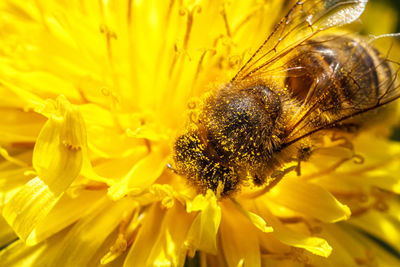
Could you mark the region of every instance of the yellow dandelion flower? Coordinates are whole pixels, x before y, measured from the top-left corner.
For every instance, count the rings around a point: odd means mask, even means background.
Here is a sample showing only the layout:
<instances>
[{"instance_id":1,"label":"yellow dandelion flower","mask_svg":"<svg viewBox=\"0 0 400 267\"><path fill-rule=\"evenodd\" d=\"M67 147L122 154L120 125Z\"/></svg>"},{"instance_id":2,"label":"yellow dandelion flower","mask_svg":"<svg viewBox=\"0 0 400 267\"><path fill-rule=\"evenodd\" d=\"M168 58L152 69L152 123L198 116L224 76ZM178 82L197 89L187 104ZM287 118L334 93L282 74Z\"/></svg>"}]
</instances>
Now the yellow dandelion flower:
<instances>
[{"instance_id":1,"label":"yellow dandelion flower","mask_svg":"<svg viewBox=\"0 0 400 267\"><path fill-rule=\"evenodd\" d=\"M400 144L387 138L391 129L394 107L384 112L388 120L351 138L346 135L320 137L317 147L308 156L306 147L300 157L288 148L288 155L294 155L295 162L276 163L276 167L265 180L249 172L241 174L241 180L223 180L217 170L225 167L225 174L241 161L256 162L264 152L235 147L225 135L219 140L226 153L238 152L226 167L221 159L212 161L214 173L197 161L206 147L199 127L206 119L201 108L234 77L240 78L238 71L264 41L290 7L287 1L135 0L117 1L109 0L35 1L5 0L0 3L0 156L0 205L2 213L0 220L0 262L5 266L338 266L374 265L393 266L400 265L400 203L397 196L400 192ZM358 20L366 1L337 1L305 0L297 4L280 29L291 36L284 28L302 21L298 43L304 34ZM382 28L368 19L388 9L383 5L373 4L380 8L367 8L362 20L369 23L356 25L377 36L393 31L393 20L384 19ZM384 51L399 51L388 35L369 39ZM297 80L301 75L290 75L281 94L298 84L303 90L307 81ZM180 152L177 139L183 136L184 142L200 144ZM277 69L274 78L278 87L287 75ZM253 70L263 69L256 55ZM259 140L251 135L251 146L257 147ZM235 109L242 123L246 122L241 110ZM281 44L285 42L285 35L275 39ZM271 134L271 140L279 140L279 135ZM336 73L349 74L344 67ZM236 100L226 98L226 106ZM198 134L191 137L186 133L191 131ZM206 127L213 128L211 118ZM267 50L278 52L277 46Z\"/></svg>"}]
</instances>

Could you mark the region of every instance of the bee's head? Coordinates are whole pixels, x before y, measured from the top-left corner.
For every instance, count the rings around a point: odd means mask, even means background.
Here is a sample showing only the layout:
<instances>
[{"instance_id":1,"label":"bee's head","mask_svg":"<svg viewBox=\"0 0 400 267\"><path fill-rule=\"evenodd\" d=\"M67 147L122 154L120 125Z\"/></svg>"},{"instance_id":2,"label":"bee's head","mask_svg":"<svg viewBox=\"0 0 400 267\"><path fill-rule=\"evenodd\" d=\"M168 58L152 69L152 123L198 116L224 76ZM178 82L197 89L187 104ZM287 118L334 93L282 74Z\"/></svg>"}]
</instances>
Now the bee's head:
<instances>
[{"instance_id":1,"label":"bee's head","mask_svg":"<svg viewBox=\"0 0 400 267\"><path fill-rule=\"evenodd\" d=\"M227 167L213 157L207 149L207 145L202 142L198 131L192 130L178 137L174 145L174 153L173 157L175 164L175 169L177 173L187 178L187 180L197 188L198 192L204 193L210 188L216 195L225 196L231 194L237 187L239 182L239 178L237 173L233 167Z\"/></svg>"}]
</instances>

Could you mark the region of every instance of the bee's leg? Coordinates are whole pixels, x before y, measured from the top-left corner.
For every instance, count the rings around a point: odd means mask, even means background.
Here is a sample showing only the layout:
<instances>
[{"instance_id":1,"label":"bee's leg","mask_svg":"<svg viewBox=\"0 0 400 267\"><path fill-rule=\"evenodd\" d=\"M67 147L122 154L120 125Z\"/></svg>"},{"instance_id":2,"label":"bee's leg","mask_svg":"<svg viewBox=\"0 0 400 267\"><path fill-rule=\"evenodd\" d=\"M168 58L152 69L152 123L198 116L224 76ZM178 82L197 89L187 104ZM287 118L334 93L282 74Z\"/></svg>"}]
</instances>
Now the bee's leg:
<instances>
[{"instance_id":1,"label":"bee's leg","mask_svg":"<svg viewBox=\"0 0 400 267\"><path fill-rule=\"evenodd\" d=\"M275 170L271 175L266 186L263 189L264 192L266 192L270 191L273 187L279 183L286 174L294 170L296 170L297 167L295 166L291 166L282 170Z\"/></svg>"},{"instance_id":2,"label":"bee's leg","mask_svg":"<svg viewBox=\"0 0 400 267\"><path fill-rule=\"evenodd\" d=\"M303 146L298 150L298 154L296 159L297 161L297 165L295 168L295 170L298 176L302 175L301 174L301 162L303 161L307 161L310 157L312 153L311 147L309 146Z\"/></svg>"},{"instance_id":3,"label":"bee's leg","mask_svg":"<svg viewBox=\"0 0 400 267\"><path fill-rule=\"evenodd\" d=\"M297 166L291 166L282 170L276 170L271 174L272 182L271 182L267 185L272 188L275 185L288 173L292 171L297 169Z\"/></svg>"},{"instance_id":4,"label":"bee's leg","mask_svg":"<svg viewBox=\"0 0 400 267\"><path fill-rule=\"evenodd\" d=\"M279 183L286 174L296 169L296 166L291 166L282 170L277 170L273 171L271 175L266 179L262 180L267 184L261 189L254 192L248 193L244 195L244 197L249 198L255 198L260 196L270 191L273 187ZM253 177L253 180L257 178Z\"/></svg>"}]
</instances>

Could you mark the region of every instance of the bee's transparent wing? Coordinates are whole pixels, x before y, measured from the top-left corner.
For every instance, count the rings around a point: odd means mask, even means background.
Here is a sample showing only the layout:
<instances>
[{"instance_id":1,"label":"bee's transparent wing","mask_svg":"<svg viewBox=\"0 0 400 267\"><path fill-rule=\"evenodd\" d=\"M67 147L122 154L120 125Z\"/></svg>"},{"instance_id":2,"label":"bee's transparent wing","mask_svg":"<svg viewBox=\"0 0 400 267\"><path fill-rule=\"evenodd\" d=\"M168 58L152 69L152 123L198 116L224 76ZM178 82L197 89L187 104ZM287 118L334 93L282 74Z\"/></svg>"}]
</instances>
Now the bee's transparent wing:
<instances>
[{"instance_id":1,"label":"bee's transparent wing","mask_svg":"<svg viewBox=\"0 0 400 267\"><path fill-rule=\"evenodd\" d=\"M324 93L337 90L333 82L323 88L317 83L312 90L313 96L303 103L297 115L292 122L288 123L286 130L287 134L283 147L286 147L298 141L319 131L327 129L333 129L347 123L345 121L354 117L388 104L400 98L400 85L399 81L400 63L391 60L387 58L381 57L381 63L375 67L379 68L388 63L396 67L388 78L380 82L378 86L379 90L376 98L365 95L365 98L360 98L345 107L341 107L339 113L331 112L336 107L333 105L321 105L321 102L324 102ZM354 83L360 86L357 90L362 91L369 91L368 84L358 83L357 77L360 79L363 77L358 76L353 76ZM316 121L315 118L330 118L326 120ZM335 81L339 84L342 82L340 78ZM347 76L342 76L343 79Z\"/></svg>"},{"instance_id":2,"label":"bee's transparent wing","mask_svg":"<svg viewBox=\"0 0 400 267\"><path fill-rule=\"evenodd\" d=\"M262 75L274 63L289 53L301 43L309 39L319 32L332 27L347 24L357 19L364 10L367 0L300 0L292 7L288 13L280 22L262 45L239 71L232 80L232 83L254 76Z\"/></svg>"}]
</instances>

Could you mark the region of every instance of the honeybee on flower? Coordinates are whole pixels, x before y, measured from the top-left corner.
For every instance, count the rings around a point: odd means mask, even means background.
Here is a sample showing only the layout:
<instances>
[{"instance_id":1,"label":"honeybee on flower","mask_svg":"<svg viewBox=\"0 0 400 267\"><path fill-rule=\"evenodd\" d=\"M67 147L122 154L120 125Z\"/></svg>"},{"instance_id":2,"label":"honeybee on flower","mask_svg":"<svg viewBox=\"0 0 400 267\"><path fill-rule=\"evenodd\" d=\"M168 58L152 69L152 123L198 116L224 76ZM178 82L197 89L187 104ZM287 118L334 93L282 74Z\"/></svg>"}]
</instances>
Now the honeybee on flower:
<instances>
[{"instance_id":1,"label":"honeybee on flower","mask_svg":"<svg viewBox=\"0 0 400 267\"><path fill-rule=\"evenodd\" d=\"M300 162L308 159L314 149L323 143L323 136L329 135L335 138L357 132L373 124L374 118L383 113L382 108L400 97L400 91L397 80L398 69L394 69L390 60L377 50L367 41L352 33L333 33L326 30L349 23L358 18L363 11L367 2L363 0L347 1L312 1L298 1L278 24L263 44L250 58L231 81L206 99L197 122L190 126L187 132L178 137L174 147L175 153L176 171L184 176L204 194L209 188L218 195L229 196L244 184L263 185L268 189L277 184L287 170L283 169L284 164L293 161L299 162L296 169L300 174Z\"/></svg>"},{"instance_id":2,"label":"honeybee on flower","mask_svg":"<svg viewBox=\"0 0 400 267\"><path fill-rule=\"evenodd\" d=\"M0 262L6 266L281 266L348 266L381 264L391 266L400 265L394 251L400 251L400 242L398 210L400 145L388 138L397 101L389 102L396 98L397 44L386 34L394 31L392 21L367 26L370 19L390 10L384 5L355 1L259 1L157 0L95 1L4 0L0 4L0 156L0 248ZM271 154L253 149L248 137L244 149L235 146L237 138L224 143L223 135L237 136L245 126L263 125L266 135L254 134L254 142L260 136L271 136ZM208 164L189 164L190 156L196 161L203 158L193 154L193 147L187 150L188 158L179 155L183 150L179 140L191 141L190 131ZM353 21L365 31L378 37L360 37L347 27ZM362 86L362 95L346 95L342 88L355 93L352 77ZM245 123L246 115L258 115L264 124ZM363 96L374 90L366 84L372 84L379 95L368 102ZM356 113L355 108L365 111L363 119L345 117ZM208 166L203 172L184 169L182 163L187 167ZM233 170L214 173L217 164ZM220 173L234 177L231 182L218 178ZM233 157L243 151L247 153L240 162ZM275 144L288 145L277 154ZM232 133L228 129L230 117L234 123ZM329 102L332 96L346 101ZM266 131L273 121L273 134ZM348 55L348 64L344 63L343 55ZM340 105L336 113L329 109ZM243 106L243 114L235 113ZM380 45L393 44L391 49ZM335 64L344 68L336 71ZM342 83L324 87L332 82Z\"/></svg>"}]
</instances>

